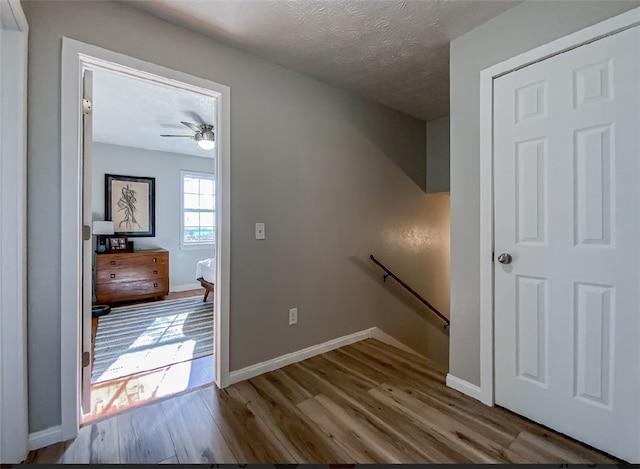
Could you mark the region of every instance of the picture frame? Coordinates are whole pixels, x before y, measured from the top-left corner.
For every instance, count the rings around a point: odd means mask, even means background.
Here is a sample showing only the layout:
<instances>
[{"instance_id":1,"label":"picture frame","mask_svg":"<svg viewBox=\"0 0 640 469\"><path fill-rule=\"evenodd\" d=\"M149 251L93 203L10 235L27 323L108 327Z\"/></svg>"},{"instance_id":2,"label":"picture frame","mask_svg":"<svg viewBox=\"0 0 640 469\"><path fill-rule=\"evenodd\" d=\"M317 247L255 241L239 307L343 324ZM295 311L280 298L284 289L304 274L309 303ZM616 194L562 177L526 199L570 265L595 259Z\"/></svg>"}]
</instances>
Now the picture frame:
<instances>
[{"instance_id":1,"label":"picture frame","mask_svg":"<svg viewBox=\"0 0 640 469\"><path fill-rule=\"evenodd\" d=\"M123 252L129 251L128 241L126 236L110 236L106 238L107 252Z\"/></svg>"},{"instance_id":2,"label":"picture frame","mask_svg":"<svg viewBox=\"0 0 640 469\"><path fill-rule=\"evenodd\" d=\"M114 224L114 234L129 237L155 237L155 177L145 177L105 174L105 220L112 220Z\"/></svg>"}]
</instances>

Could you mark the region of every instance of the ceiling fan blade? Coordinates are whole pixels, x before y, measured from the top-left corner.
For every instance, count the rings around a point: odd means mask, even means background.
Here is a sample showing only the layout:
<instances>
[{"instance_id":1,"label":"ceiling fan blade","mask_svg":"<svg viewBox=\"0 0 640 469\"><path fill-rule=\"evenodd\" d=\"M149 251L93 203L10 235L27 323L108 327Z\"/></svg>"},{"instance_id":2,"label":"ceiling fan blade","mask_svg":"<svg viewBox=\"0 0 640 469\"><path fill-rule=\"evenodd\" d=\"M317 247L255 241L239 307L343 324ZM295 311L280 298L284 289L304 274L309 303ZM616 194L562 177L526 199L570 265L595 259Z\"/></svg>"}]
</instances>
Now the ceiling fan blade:
<instances>
[{"instance_id":1,"label":"ceiling fan blade","mask_svg":"<svg viewBox=\"0 0 640 469\"><path fill-rule=\"evenodd\" d=\"M201 115L194 111L187 111L185 114L189 115L198 125L203 125L205 124L205 120L203 119Z\"/></svg>"},{"instance_id":2,"label":"ceiling fan blade","mask_svg":"<svg viewBox=\"0 0 640 469\"><path fill-rule=\"evenodd\" d=\"M200 130L200 126L197 125L189 122L181 121L181 123L195 132L199 132Z\"/></svg>"},{"instance_id":3,"label":"ceiling fan blade","mask_svg":"<svg viewBox=\"0 0 640 469\"><path fill-rule=\"evenodd\" d=\"M184 137L193 139L194 137L195 136L189 135L178 135L164 134L159 135L162 137Z\"/></svg>"}]
</instances>

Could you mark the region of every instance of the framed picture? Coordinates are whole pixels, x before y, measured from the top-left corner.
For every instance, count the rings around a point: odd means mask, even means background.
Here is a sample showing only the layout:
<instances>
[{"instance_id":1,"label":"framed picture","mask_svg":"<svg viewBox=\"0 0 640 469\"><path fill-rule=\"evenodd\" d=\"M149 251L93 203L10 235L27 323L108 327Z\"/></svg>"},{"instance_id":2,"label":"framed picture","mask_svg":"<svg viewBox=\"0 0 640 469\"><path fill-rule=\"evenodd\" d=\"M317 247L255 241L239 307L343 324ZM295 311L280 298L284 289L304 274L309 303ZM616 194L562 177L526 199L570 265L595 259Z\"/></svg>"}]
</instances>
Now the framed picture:
<instances>
[{"instance_id":1,"label":"framed picture","mask_svg":"<svg viewBox=\"0 0 640 469\"><path fill-rule=\"evenodd\" d=\"M106 239L107 251L110 252L128 251L129 249L127 237L123 236L115 236L113 237L107 237Z\"/></svg>"},{"instance_id":2,"label":"framed picture","mask_svg":"<svg viewBox=\"0 0 640 469\"><path fill-rule=\"evenodd\" d=\"M155 177L139 177L105 174L105 220L112 220L114 225L114 234L131 237L155 237Z\"/></svg>"}]
</instances>

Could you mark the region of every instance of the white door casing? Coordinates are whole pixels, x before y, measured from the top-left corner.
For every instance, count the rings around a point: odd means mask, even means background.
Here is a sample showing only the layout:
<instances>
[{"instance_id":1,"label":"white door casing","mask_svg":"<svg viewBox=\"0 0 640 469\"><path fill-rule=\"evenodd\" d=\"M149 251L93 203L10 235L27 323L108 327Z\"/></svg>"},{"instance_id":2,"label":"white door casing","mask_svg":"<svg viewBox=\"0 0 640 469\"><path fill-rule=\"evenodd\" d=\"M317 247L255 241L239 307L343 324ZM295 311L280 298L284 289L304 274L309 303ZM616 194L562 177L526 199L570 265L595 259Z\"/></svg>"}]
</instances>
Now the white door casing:
<instances>
[{"instance_id":1,"label":"white door casing","mask_svg":"<svg viewBox=\"0 0 640 469\"><path fill-rule=\"evenodd\" d=\"M82 354L80 358L82 370L82 394L81 401L82 411L85 415L91 412L91 393L92 351L91 341L92 321L92 269L93 243L92 236L90 235L83 242L82 267L83 271L82 278ZM83 204L82 211L83 225L89 234L92 229L92 191L91 187L92 175L92 117L93 95L93 70L83 70L83 105L82 109L83 119L82 146L82 169L83 177L82 181Z\"/></svg>"},{"instance_id":2,"label":"white door casing","mask_svg":"<svg viewBox=\"0 0 640 469\"><path fill-rule=\"evenodd\" d=\"M550 42L491 66L481 72L480 79L480 224L480 382L477 386L453 376L448 376L448 383L470 396L490 406L494 404L494 283L494 223L493 124L494 107L493 94L493 82L503 75L594 41L625 30L640 24L640 8L635 8L628 11Z\"/></svg>"},{"instance_id":3,"label":"white door casing","mask_svg":"<svg viewBox=\"0 0 640 469\"><path fill-rule=\"evenodd\" d=\"M19 463L25 459L28 447L27 361L26 284L26 122L27 55L28 25L19 0L0 0L0 463Z\"/></svg>"},{"instance_id":4,"label":"white door casing","mask_svg":"<svg viewBox=\"0 0 640 469\"><path fill-rule=\"evenodd\" d=\"M81 396L80 364L78 357L81 350L82 331L81 314L83 299L81 285L83 248L78 228L82 223L82 184L81 109L83 70L99 68L157 82L170 87L177 87L214 97L217 103L215 108L216 144L215 172L216 176L216 225L216 266L217 277L214 324L215 334L215 382L221 388L229 385L230 206L230 88L215 82L64 37L62 43L61 112L61 296L61 440L68 440L77 437L80 420Z\"/></svg>"},{"instance_id":5,"label":"white door casing","mask_svg":"<svg viewBox=\"0 0 640 469\"><path fill-rule=\"evenodd\" d=\"M511 265L495 264L495 403L628 461L639 462L640 420L640 344L640 153L640 27L635 27L504 75L494 81L494 161L495 253L508 252L513 258Z\"/></svg>"}]
</instances>

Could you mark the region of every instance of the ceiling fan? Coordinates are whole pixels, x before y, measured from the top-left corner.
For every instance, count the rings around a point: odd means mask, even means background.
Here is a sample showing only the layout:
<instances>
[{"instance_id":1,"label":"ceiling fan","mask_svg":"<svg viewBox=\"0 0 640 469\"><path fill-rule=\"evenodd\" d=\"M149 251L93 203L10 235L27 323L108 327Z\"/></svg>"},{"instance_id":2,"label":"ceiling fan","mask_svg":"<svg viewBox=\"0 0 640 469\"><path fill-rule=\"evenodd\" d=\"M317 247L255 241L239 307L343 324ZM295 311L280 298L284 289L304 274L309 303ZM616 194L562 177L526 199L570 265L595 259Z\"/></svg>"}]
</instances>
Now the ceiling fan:
<instances>
[{"instance_id":1,"label":"ceiling fan","mask_svg":"<svg viewBox=\"0 0 640 469\"><path fill-rule=\"evenodd\" d=\"M215 146L215 134L213 130L213 125L203 123L198 125L190 122L181 121L182 124L194 132L194 135L180 135L162 134L161 137L183 137L190 138L196 141L201 148L205 150L212 150Z\"/></svg>"}]
</instances>

